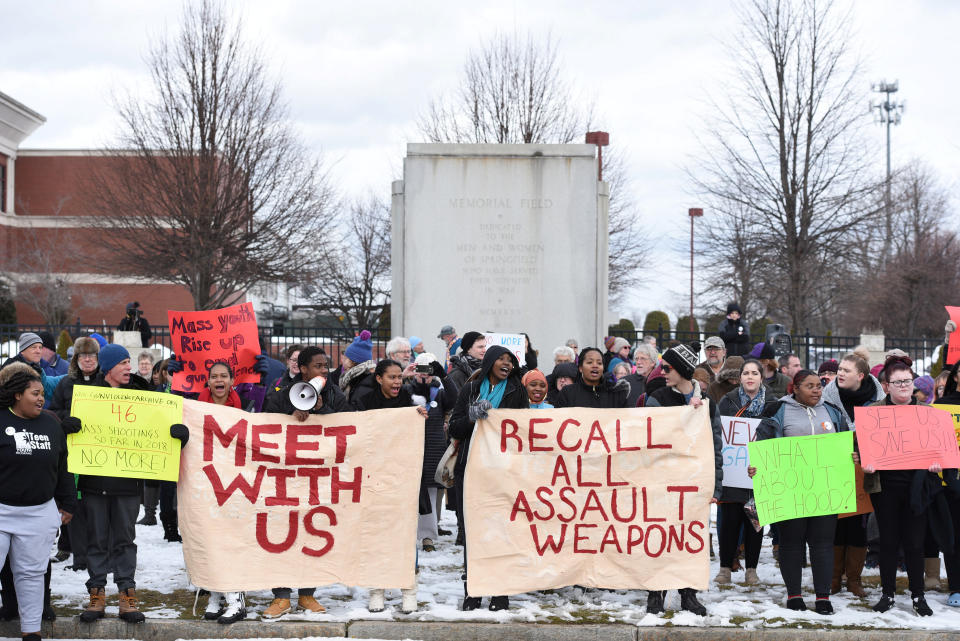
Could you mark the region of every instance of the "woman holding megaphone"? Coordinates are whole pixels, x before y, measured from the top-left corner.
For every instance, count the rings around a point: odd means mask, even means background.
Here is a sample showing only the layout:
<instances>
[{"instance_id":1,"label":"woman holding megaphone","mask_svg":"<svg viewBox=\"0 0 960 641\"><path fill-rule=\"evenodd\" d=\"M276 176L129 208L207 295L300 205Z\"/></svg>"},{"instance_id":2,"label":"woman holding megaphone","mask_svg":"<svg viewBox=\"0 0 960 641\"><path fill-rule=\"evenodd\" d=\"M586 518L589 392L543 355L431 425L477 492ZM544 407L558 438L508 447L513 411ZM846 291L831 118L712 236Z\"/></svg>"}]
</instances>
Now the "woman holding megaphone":
<instances>
[{"instance_id":1,"label":"woman holding megaphone","mask_svg":"<svg viewBox=\"0 0 960 641\"><path fill-rule=\"evenodd\" d=\"M374 374L376 385L374 389L355 401L354 406L359 411L399 408L417 406L418 412L426 419L428 415L427 409L421 405L416 405L409 390L403 386L403 368L400 363L391 359L385 359L378 362ZM416 587L401 590L402 599L401 610L405 613L412 613L418 608ZM370 588L368 611L379 612L384 610L385 591L381 588ZM432 510L428 496L424 502L423 489L421 488L420 513L430 513Z\"/></svg>"}]
</instances>

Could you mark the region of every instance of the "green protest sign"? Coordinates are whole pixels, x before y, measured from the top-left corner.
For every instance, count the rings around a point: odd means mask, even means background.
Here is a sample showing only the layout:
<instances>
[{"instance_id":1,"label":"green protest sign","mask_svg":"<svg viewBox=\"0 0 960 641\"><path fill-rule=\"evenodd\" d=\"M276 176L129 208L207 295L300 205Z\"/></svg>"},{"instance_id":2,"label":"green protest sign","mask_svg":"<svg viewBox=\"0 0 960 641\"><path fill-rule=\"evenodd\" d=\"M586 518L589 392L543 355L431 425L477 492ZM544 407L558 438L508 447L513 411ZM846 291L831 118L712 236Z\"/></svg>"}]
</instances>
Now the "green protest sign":
<instances>
[{"instance_id":1,"label":"green protest sign","mask_svg":"<svg viewBox=\"0 0 960 641\"><path fill-rule=\"evenodd\" d=\"M776 438L748 443L749 461L758 470L752 480L759 521L763 525L794 518L854 512L856 508L855 468L851 455L853 448L853 431L830 434Z\"/></svg>"}]
</instances>

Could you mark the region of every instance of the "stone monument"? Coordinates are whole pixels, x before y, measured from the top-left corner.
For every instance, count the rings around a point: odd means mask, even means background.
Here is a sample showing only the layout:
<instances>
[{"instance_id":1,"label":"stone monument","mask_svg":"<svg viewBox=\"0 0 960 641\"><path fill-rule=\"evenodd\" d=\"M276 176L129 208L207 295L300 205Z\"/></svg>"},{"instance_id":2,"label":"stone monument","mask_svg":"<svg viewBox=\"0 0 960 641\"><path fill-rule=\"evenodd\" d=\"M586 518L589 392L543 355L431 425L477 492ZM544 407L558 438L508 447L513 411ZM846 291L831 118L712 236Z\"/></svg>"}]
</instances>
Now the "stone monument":
<instances>
[{"instance_id":1,"label":"stone monument","mask_svg":"<svg viewBox=\"0 0 960 641\"><path fill-rule=\"evenodd\" d=\"M443 359L442 343L434 337L443 325L453 325L461 337L468 330L529 334L545 371L552 371L552 349L575 337L581 346L598 345L607 330L608 191L605 183L598 181L596 146L585 144L552 145L464 144L408 144L402 180L393 182L392 211L392 334L424 336L430 349Z\"/></svg>"}]
</instances>

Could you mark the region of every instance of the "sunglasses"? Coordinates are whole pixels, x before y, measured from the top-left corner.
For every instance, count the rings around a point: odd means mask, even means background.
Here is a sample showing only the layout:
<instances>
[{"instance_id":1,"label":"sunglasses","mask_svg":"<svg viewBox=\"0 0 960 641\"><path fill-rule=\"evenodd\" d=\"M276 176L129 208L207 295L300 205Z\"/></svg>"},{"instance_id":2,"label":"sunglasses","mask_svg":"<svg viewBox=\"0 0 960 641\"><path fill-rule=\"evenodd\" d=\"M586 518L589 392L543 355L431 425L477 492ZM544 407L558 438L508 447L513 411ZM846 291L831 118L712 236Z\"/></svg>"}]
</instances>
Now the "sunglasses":
<instances>
[{"instance_id":1,"label":"sunglasses","mask_svg":"<svg viewBox=\"0 0 960 641\"><path fill-rule=\"evenodd\" d=\"M672 371L673 369L671 366L665 363L662 363L661 366L663 373L668 373Z\"/></svg>"}]
</instances>

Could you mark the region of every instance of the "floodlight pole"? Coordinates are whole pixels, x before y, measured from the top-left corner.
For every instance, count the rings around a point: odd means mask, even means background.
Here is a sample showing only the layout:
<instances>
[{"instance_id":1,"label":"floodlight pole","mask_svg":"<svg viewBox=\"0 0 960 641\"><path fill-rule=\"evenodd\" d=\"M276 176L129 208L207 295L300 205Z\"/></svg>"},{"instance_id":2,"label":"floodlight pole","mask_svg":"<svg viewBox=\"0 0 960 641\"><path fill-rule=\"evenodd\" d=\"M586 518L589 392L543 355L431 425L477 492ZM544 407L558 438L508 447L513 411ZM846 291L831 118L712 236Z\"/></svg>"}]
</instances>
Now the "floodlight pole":
<instances>
[{"instance_id":1,"label":"floodlight pole","mask_svg":"<svg viewBox=\"0 0 960 641\"><path fill-rule=\"evenodd\" d=\"M689 325L690 333L694 332L694 222L695 218L703 216L703 208L691 208L687 210L690 221L690 302Z\"/></svg>"}]
</instances>

